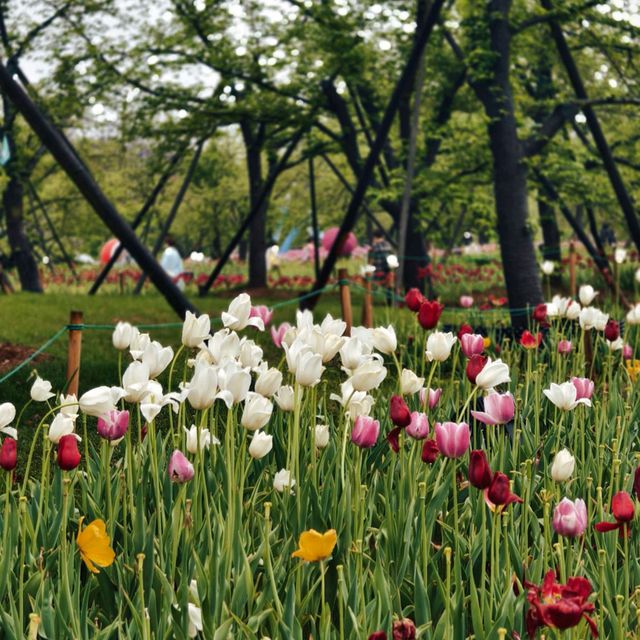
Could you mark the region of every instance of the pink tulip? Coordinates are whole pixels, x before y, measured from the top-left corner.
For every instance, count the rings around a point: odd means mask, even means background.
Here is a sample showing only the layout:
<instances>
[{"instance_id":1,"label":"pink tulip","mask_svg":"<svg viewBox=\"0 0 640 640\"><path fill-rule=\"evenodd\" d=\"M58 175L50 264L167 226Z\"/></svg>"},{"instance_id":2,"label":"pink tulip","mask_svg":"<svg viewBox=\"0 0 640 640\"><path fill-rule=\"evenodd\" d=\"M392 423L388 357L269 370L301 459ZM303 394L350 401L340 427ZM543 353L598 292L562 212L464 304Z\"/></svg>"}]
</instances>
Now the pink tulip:
<instances>
[{"instance_id":1,"label":"pink tulip","mask_svg":"<svg viewBox=\"0 0 640 640\"><path fill-rule=\"evenodd\" d=\"M291 327L291 326L288 322L284 322L277 327L273 326L271 328L271 334L274 345L278 348L281 348L283 338L286 333Z\"/></svg>"},{"instance_id":2,"label":"pink tulip","mask_svg":"<svg viewBox=\"0 0 640 640\"><path fill-rule=\"evenodd\" d=\"M587 378L582 378L574 377L570 380L576 389L576 401L583 399L589 399L592 397L594 389L594 382Z\"/></svg>"},{"instance_id":3,"label":"pink tulip","mask_svg":"<svg viewBox=\"0 0 640 640\"><path fill-rule=\"evenodd\" d=\"M577 499L573 501L565 497L555 508L553 518L553 528L559 535L569 537L576 537L582 535L585 531L587 527L587 510L585 502L581 499Z\"/></svg>"},{"instance_id":4,"label":"pink tulip","mask_svg":"<svg viewBox=\"0 0 640 640\"><path fill-rule=\"evenodd\" d=\"M466 308L470 308L474 303L474 299L472 296L468 295L462 295L459 299L459 303L461 307Z\"/></svg>"},{"instance_id":5,"label":"pink tulip","mask_svg":"<svg viewBox=\"0 0 640 640\"><path fill-rule=\"evenodd\" d=\"M563 355L566 355L570 353L572 349L572 343L564 338L557 343L557 352Z\"/></svg>"},{"instance_id":6,"label":"pink tulip","mask_svg":"<svg viewBox=\"0 0 640 640\"><path fill-rule=\"evenodd\" d=\"M496 392L488 394L484 399L484 411L471 411L471 415L478 421L488 425L506 424L512 420L515 412L515 408L513 395L509 392L501 394Z\"/></svg>"},{"instance_id":7,"label":"pink tulip","mask_svg":"<svg viewBox=\"0 0 640 640\"><path fill-rule=\"evenodd\" d=\"M170 458L168 466L168 472L172 482L185 483L192 479L194 476L194 468L190 461L186 458L182 452L175 449Z\"/></svg>"},{"instance_id":8,"label":"pink tulip","mask_svg":"<svg viewBox=\"0 0 640 640\"><path fill-rule=\"evenodd\" d=\"M428 407L431 411L437 405L442 394L442 388L433 389L429 389L423 388L419 390L419 397L420 403L423 407L428 405ZM428 390L428 396L426 395Z\"/></svg>"},{"instance_id":9,"label":"pink tulip","mask_svg":"<svg viewBox=\"0 0 640 640\"><path fill-rule=\"evenodd\" d=\"M411 421L405 430L409 436L417 440L421 440L427 437L429 430L429 423L426 414L415 411L411 413Z\"/></svg>"},{"instance_id":10,"label":"pink tulip","mask_svg":"<svg viewBox=\"0 0 640 640\"><path fill-rule=\"evenodd\" d=\"M623 358L626 359L631 359L633 356L633 350L631 346L629 344L625 343L623 347Z\"/></svg>"},{"instance_id":11,"label":"pink tulip","mask_svg":"<svg viewBox=\"0 0 640 640\"><path fill-rule=\"evenodd\" d=\"M484 339L482 335L478 334L465 334L460 338L461 350L466 357L470 358L474 355L478 355L482 353L484 349Z\"/></svg>"},{"instance_id":12,"label":"pink tulip","mask_svg":"<svg viewBox=\"0 0 640 640\"><path fill-rule=\"evenodd\" d=\"M124 436L128 428L129 422L129 411L120 411L113 409L104 416L99 418L97 422L97 429L98 433L101 437L110 441L118 440Z\"/></svg>"},{"instance_id":13,"label":"pink tulip","mask_svg":"<svg viewBox=\"0 0 640 640\"><path fill-rule=\"evenodd\" d=\"M470 444L470 432L468 423L443 422L445 423L435 423L435 437L438 448L441 454L449 458L459 458L466 452Z\"/></svg>"},{"instance_id":14,"label":"pink tulip","mask_svg":"<svg viewBox=\"0 0 640 640\"><path fill-rule=\"evenodd\" d=\"M371 448L376 444L380 430L380 425L379 421L367 416L358 416L355 421L351 434L351 439L353 443L362 448Z\"/></svg>"},{"instance_id":15,"label":"pink tulip","mask_svg":"<svg viewBox=\"0 0 640 640\"><path fill-rule=\"evenodd\" d=\"M264 305L258 305L256 306L252 306L250 312L250 317L258 317L262 319L265 327L269 324L271 320L274 312Z\"/></svg>"}]
</instances>

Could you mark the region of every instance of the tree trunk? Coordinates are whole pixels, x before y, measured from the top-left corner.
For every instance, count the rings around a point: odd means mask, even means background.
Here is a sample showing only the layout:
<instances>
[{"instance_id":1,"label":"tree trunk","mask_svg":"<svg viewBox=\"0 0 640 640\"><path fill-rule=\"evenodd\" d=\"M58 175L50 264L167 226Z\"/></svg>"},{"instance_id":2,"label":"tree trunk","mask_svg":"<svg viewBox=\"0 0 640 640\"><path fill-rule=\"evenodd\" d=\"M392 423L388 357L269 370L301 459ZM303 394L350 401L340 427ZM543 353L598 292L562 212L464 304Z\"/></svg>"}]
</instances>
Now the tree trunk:
<instances>
[{"instance_id":1,"label":"tree trunk","mask_svg":"<svg viewBox=\"0 0 640 640\"><path fill-rule=\"evenodd\" d=\"M37 264L33 254L31 246L24 229L23 208L23 186L19 176L12 175L3 193L3 205L6 217L7 234L12 253L12 262L17 268L22 290L41 293L42 289Z\"/></svg>"},{"instance_id":2,"label":"tree trunk","mask_svg":"<svg viewBox=\"0 0 640 640\"><path fill-rule=\"evenodd\" d=\"M266 216L269 198L266 198L250 226L249 247L249 276L248 287L253 288L267 287L266 245ZM250 207L253 208L259 197L262 189L263 181L261 158L261 144L258 138L261 136L254 136L249 130L248 124L243 129L246 151L246 157L249 185Z\"/></svg>"},{"instance_id":3,"label":"tree trunk","mask_svg":"<svg viewBox=\"0 0 640 640\"><path fill-rule=\"evenodd\" d=\"M483 91L484 97L483 102L490 120L488 130L493 161L494 194L503 267L510 308L512 323L515 328L522 328L528 324L528 316L517 310L538 304L543 300L541 284L533 239L528 220L527 168L523 160L522 146L518 137L512 90L510 82L510 44L509 13L512 0L491 0L487 7L491 48L495 58L493 76Z\"/></svg>"},{"instance_id":4,"label":"tree trunk","mask_svg":"<svg viewBox=\"0 0 640 640\"><path fill-rule=\"evenodd\" d=\"M540 223L543 236L543 245L542 252L544 260L560 261L561 257L560 239L560 235L555 208L544 200L539 198L538 201L538 210Z\"/></svg>"}]
</instances>

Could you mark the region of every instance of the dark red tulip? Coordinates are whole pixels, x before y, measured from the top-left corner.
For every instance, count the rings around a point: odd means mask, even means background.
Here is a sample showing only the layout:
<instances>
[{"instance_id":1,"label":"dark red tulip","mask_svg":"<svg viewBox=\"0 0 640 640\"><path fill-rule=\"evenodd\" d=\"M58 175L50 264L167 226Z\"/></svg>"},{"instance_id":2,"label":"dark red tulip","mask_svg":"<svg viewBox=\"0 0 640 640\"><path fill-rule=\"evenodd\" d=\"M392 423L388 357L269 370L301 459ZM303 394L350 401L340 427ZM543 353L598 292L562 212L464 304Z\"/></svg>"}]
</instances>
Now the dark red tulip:
<instances>
[{"instance_id":1,"label":"dark red tulip","mask_svg":"<svg viewBox=\"0 0 640 640\"><path fill-rule=\"evenodd\" d=\"M474 385L477 377L484 367L487 362L487 357L480 354L474 354L468 361L466 367L466 374L469 381Z\"/></svg>"},{"instance_id":2,"label":"dark red tulip","mask_svg":"<svg viewBox=\"0 0 640 640\"><path fill-rule=\"evenodd\" d=\"M521 498L515 494L511 493L509 479L503 472L496 472L493 476L487 494L488 499L494 504L498 506L506 506L514 502L524 502Z\"/></svg>"},{"instance_id":3,"label":"dark red tulip","mask_svg":"<svg viewBox=\"0 0 640 640\"><path fill-rule=\"evenodd\" d=\"M419 311L420 308L425 299L422 293L416 288L412 288L407 291L405 298L405 302L407 306L411 311L415 312Z\"/></svg>"},{"instance_id":4,"label":"dark red tulip","mask_svg":"<svg viewBox=\"0 0 640 640\"><path fill-rule=\"evenodd\" d=\"M387 640L387 635L385 631L375 631L369 635L368 640Z\"/></svg>"},{"instance_id":5,"label":"dark red tulip","mask_svg":"<svg viewBox=\"0 0 640 640\"><path fill-rule=\"evenodd\" d=\"M606 532L619 529L621 534L626 531L626 535L630 535L630 530L628 524L634 518L635 506L629 494L624 491L619 491L612 497L611 510L615 520L613 523L604 521L595 524L596 531L601 532Z\"/></svg>"},{"instance_id":6,"label":"dark red tulip","mask_svg":"<svg viewBox=\"0 0 640 640\"><path fill-rule=\"evenodd\" d=\"M616 340L620 337L620 332L619 323L614 320L609 319L605 327L604 331L604 335L607 340L612 342Z\"/></svg>"},{"instance_id":7,"label":"dark red tulip","mask_svg":"<svg viewBox=\"0 0 640 640\"><path fill-rule=\"evenodd\" d=\"M0 467L7 471L12 471L17 466L17 441L10 437L6 437L3 442L0 448Z\"/></svg>"},{"instance_id":8,"label":"dark red tulip","mask_svg":"<svg viewBox=\"0 0 640 640\"><path fill-rule=\"evenodd\" d=\"M556 582L554 570L550 570L546 575L543 582L540 586L525 582L527 589L527 597L530 607L525 621L528 634L530 638L535 638L538 628L546 626L563 630L575 627L584 618L589 626L592 636L598 638L597 624L586 614L593 612L595 608L594 604L587 601L593 589L585 577L570 577L565 585Z\"/></svg>"},{"instance_id":9,"label":"dark red tulip","mask_svg":"<svg viewBox=\"0 0 640 640\"><path fill-rule=\"evenodd\" d=\"M400 446L399 441L399 436L402 430L402 427L396 427L390 431L387 435L387 440L392 450L398 454Z\"/></svg>"},{"instance_id":10,"label":"dark red tulip","mask_svg":"<svg viewBox=\"0 0 640 640\"><path fill-rule=\"evenodd\" d=\"M545 323L547 319L547 307L545 303L540 303L535 307L532 315L534 320L539 323Z\"/></svg>"},{"instance_id":11,"label":"dark red tulip","mask_svg":"<svg viewBox=\"0 0 640 640\"><path fill-rule=\"evenodd\" d=\"M636 498L640 500L640 466L638 466L635 471L634 477L633 490L636 497Z\"/></svg>"},{"instance_id":12,"label":"dark red tulip","mask_svg":"<svg viewBox=\"0 0 640 640\"><path fill-rule=\"evenodd\" d=\"M438 323L444 307L440 302L424 300L421 305L418 312L418 321L423 328L428 330L435 328Z\"/></svg>"},{"instance_id":13,"label":"dark red tulip","mask_svg":"<svg viewBox=\"0 0 640 640\"><path fill-rule=\"evenodd\" d=\"M397 395L391 396L390 405L390 416L393 423L398 427L404 428L410 424L411 420L411 413L403 398Z\"/></svg>"},{"instance_id":14,"label":"dark red tulip","mask_svg":"<svg viewBox=\"0 0 640 640\"><path fill-rule=\"evenodd\" d=\"M79 464L81 459L81 455L78 449L76 435L66 435L62 436L58 444L57 461L60 468L67 471L75 469Z\"/></svg>"},{"instance_id":15,"label":"dark red tulip","mask_svg":"<svg viewBox=\"0 0 640 640\"><path fill-rule=\"evenodd\" d=\"M484 450L474 450L470 452L469 473L469 480L470 484L478 489L483 490L487 488L491 485L492 477L492 472Z\"/></svg>"},{"instance_id":16,"label":"dark red tulip","mask_svg":"<svg viewBox=\"0 0 640 640\"><path fill-rule=\"evenodd\" d=\"M458 340L461 340L462 336L468 334L473 334L474 332L472 326L467 323L463 323L457 333L457 336Z\"/></svg>"},{"instance_id":17,"label":"dark red tulip","mask_svg":"<svg viewBox=\"0 0 640 640\"><path fill-rule=\"evenodd\" d=\"M407 618L405 618L400 620L394 621L392 629L392 636L393 640L415 640L416 636L416 628L414 622Z\"/></svg>"},{"instance_id":18,"label":"dark red tulip","mask_svg":"<svg viewBox=\"0 0 640 640\"><path fill-rule=\"evenodd\" d=\"M428 464L433 464L437 458L439 453L439 450L435 439L426 439L424 442L421 455L422 461Z\"/></svg>"}]
</instances>

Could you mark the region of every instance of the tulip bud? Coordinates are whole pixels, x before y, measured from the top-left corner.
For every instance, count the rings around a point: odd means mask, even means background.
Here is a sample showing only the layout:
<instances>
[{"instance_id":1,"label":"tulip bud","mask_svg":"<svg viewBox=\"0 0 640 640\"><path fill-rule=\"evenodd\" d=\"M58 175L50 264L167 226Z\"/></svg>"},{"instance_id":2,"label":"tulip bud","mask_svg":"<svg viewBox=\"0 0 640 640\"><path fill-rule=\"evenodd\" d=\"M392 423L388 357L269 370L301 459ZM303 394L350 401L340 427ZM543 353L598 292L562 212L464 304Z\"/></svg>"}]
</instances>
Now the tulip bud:
<instances>
[{"instance_id":1,"label":"tulip bud","mask_svg":"<svg viewBox=\"0 0 640 640\"><path fill-rule=\"evenodd\" d=\"M130 323L126 322L118 322L115 327L112 336L112 342L115 349L123 351L129 348L134 333L134 329Z\"/></svg>"},{"instance_id":2,"label":"tulip bud","mask_svg":"<svg viewBox=\"0 0 640 640\"><path fill-rule=\"evenodd\" d=\"M457 333L457 336L459 340L461 340L463 336L469 334L473 334L474 332L472 326L467 323L463 323Z\"/></svg>"},{"instance_id":3,"label":"tulip bud","mask_svg":"<svg viewBox=\"0 0 640 640\"><path fill-rule=\"evenodd\" d=\"M634 476L633 491L637 499L640 500L640 466L638 466L635 471Z\"/></svg>"},{"instance_id":4,"label":"tulip bud","mask_svg":"<svg viewBox=\"0 0 640 640\"><path fill-rule=\"evenodd\" d=\"M419 398L421 406L428 406L429 409L434 409L437 405L442 394L442 388L431 389L422 388L419 393Z\"/></svg>"},{"instance_id":5,"label":"tulip bud","mask_svg":"<svg viewBox=\"0 0 640 640\"><path fill-rule=\"evenodd\" d=\"M489 487L492 481L492 472L484 450L474 450L470 452L469 473L469 480L470 484L478 489L483 490Z\"/></svg>"},{"instance_id":6,"label":"tulip bud","mask_svg":"<svg viewBox=\"0 0 640 640\"><path fill-rule=\"evenodd\" d=\"M31 388L30 393L32 400L36 402L43 402L49 399L55 395L51 392L52 386L51 382L44 380L38 376L34 382Z\"/></svg>"},{"instance_id":7,"label":"tulip bud","mask_svg":"<svg viewBox=\"0 0 640 640\"><path fill-rule=\"evenodd\" d=\"M437 458L439 453L438 447L435 439L428 439L424 441L424 442L421 454L422 461L428 464L433 464Z\"/></svg>"},{"instance_id":8,"label":"tulip bud","mask_svg":"<svg viewBox=\"0 0 640 640\"><path fill-rule=\"evenodd\" d=\"M6 437L3 442L0 448L0 467L6 471L11 471L17 466L17 444L16 440L10 437Z\"/></svg>"},{"instance_id":9,"label":"tulip bud","mask_svg":"<svg viewBox=\"0 0 640 640\"><path fill-rule=\"evenodd\" d=\"M459 458L466 452L469 447L470 441L470 433L468 423L443 422L445 423L435 423L435 433L438 450L445 456L449 458Z\"/></svg>"},{"instance_id":10,"label":"tulip bud","mask_svg":"<svg viewBox=\"0 0 640 640\"><path fill-rule=\"evenodd\" d=\"M403 428L409 425L411 421L411 413L403 398L397 395L391 396L390 405L390 416L393 423L397 426Z\"/></svg>"},{"instance_id":11,"label":"tulip bud","mask_svg":"<svg viewBox=\"0 0 640 640\"><path fill-rule=\"evenodd\" d=\"M393 640L415 640L416 636L416 627L412 620L405 618L400 620L394 621L392 628L392 636Z\"/></svg>"},{"instance_id":12,"label":"tulip bud","mask_svg":"<svg viewBox=\"0 0 640 640\"><path fill-rule=\"evenodd\" d=\"M503 505L507 503L510 495L510 488L509 479L503 472L496 472L494 475L488 490L488 499L496 505Z\"/></svg>"},{"instance_id":13,"label":"tulip bud","mask_svg":"<svg viewBox=\"0 0 640 640\"><path fill-rule=\"evenodd\" d=\"M58 443L57 457L57 461L60 468L67 471L75 469L79 464L81 459L81 455L78 449L76 436L69 434L61 437Z\"/></svg>"},{"instance_id":14,"label":"tulip bud","mask_svg":"<svg viewBox=\"0 0 640 640\"><path fill-rule=\"evenodd\" d=\"M380 427L380 422L367 416L358 416L354 423L351 434L351 441L358 446L362 448L372 448L376 443L379 435Z\"/></svg>"},{"instance_id":15,"label":"tulip bud","mask_svg":"<svg viewBox=\"0 0 640 640\"><path fill-rule=\"evenodd\" d=\"M535 307L532 315L534 320L539 323L545 323L547 319L547 304L541 303Z\"/></svg>"},{"instance_id":16,"label":"tulip bud","mask_svg":"<svg viewBox=\"0 0 640 640\"><path fill-rule=\"evenodd\" d=\"M542 334L538 333L534 336L529 330L524 330L520 338L520 343L524 348L529 349L536 349L540 344L542 340Z\"/></svg>"},{"instance_id":17,"label":"tulip bud","mask_svg":"<svg viewBox=\"0 0 640 640\"><path fill-rule=\"evenodd\" d=\"M573 473L575 466L575 459L566 448L557 453L552 463L550 472L552 479L556 482L563 482L569 479Z\"/></svg>"},{"instance_id":18,"label":"tulip bud","mask_svg":"<svg viewBox=\"0 0 640 640\"><path fill-rule=\"evenodd\" d=\"M118 440L124 436L128 428L129 422L129 412L125 411L111 410L106 416L98 418L97 425L98 434L102 437L110 441Z\"/></svg>"},{"instance_id":19,"label":"tulip bud","mask_svg":"<svg viewBox=\"0 0 640 640\"><path fill-rule=\"evenodd\" d=\"M611 506L612 504L612 514L618 522L625 523L633 520L635 512L635 506L629 494L624 491L619 491L613 496Z\"/></svg>"},{"instance_id":20,"label":"tulip bud","mask_svg":"<svg viewBox=\"0 0 640 640\"><path fill-rule=\"evenodd\" d=\"M271 334L272 340L274 344L277 348L281 348L286 333L291 329L291 324L285 322L276 327L271 325Z\"/></svg>"},{"instance_id":21,"label":"tulip bud","mask_svg":"<svg viewBox=\"0 0 640 640\"><path fill-rule=\"evenodd\" d=\"M174 450L170 458L168 466L168 473L172 482L185 483L189 481L193 478L195 473L193 465L191 463L180 450Z\"/></svg>"},{"instance_id":22,"label":"tulip bud","mask_svg":"<svg viewBox=\"0 0 640 640\"><path fill-rule=\"evenodd\" d=\"M182 332L182 344L187 347L193 348L197 347L209 336L210 330L210 317L206 314L197 317L193 312L187 311L183 325Z\"/></svg>"},{"instance_id":23,"label":"tulip bud","mask_svg":"<svg viewBox=\"0 0 640 640\"><path fill-rule=\"evenodd\" d=\"M425 299L422 293L416 288L412 288L405 294L405 302L407 306L411 311L415 312L419 311L420 308Z\"/></svg>"},{"instance_id":24,"label":"tulip bud","mask_svg":"<svg viewBox=\"0 0 640 640\"><path fill-rule=\"evenodd\" d=\"M421 440L427 437L429 429L429 423L426 414L418 412L411 412L411 420L409 424L406 428L406 433L411 437L417 440Z\"/></svg>"},{"instance_id":25,"label":"tulip bud","mask_svg":"<svg viewBox=\"0 0 640 640\"><path fill-rule=\"evenodd\" d=\"M426 330L433 329L438 323L444 307L439 301L431 301L425 300L420 306L418 313L418 320L421 326Z\"/></svg>"},{"instance_id":26,"label":"tulip bud","mask_svg":"<svg viewBox=\"0 0 640 640\"><path fill-rule=\"evenodd\" d=\"M291 478L291 475L289 471L285 469L282 469L276 473L274 477L273 484L274 489L282 494L286 489L293 489L296 483L295 479Z\"/></svg>"},{"instance_id":27,"label":"tulip bud","mask_svg":"<svg viewBox=\"0 0 640 640\"><path fill-rule=\"evenodd\" d=\"M614 320L609 319L606 325L605 324L604 335L608 341L613 342L620 337L620 332L619 323Z\"/></svg>"},{"instance_id":28,"label":"tulip bud","mask_svg":"<svg viewBox=\"0 0 640 640\"><path fill-rule=\"evenodd\" d=\"M465 334L460 338L461 349L464 355L469 358L474 355L478 355L482 353L484 349L484 339L482 335L478 334Z\"/></svg>"},{"instance_id":29,"label":"tulip bud","mask_svg":"<svg viewBox=\"0 0 640 640\"><path fill-rule=\"evenodd\" d=\"M459 303L461 307L465 308L469 308L473 306L474 302L474 298L472 296L468 295L461 295L459 299Z\"/></svg>"},{"instance_id":30,"label":"tulip bud","mask_svg":"<svg viewBox=\"0 0 640 640\"><path fill-rule=\"evenodd\" d=\"M583 399L589 399L592 397L594 389L594 382L587 378L582 378L574 377L570 380L576 389L576 401Z\"/></svg>"},{"instance_id":31,"label":"tulip bud","mask_svg":"<svg viewBox=\"0 0 640 640\"><path fill-rule=\"evenodd\" d=\"M261 431L256 431L250 443L248 451L252 458L256 459L260 459L264 457L272 450L273 444L273 436L267 434Z\"/></svg>"},{"instance_id":32,"label":"tulip bud","mask_svg":"<svg viewBox=\"0 0 640 640\"><path fill-rule=\"evenodd\" d=\"M315 429L314 440L316 449L323 449L327 447L330 439L330 433L328 425L316 425Z\"/></svg>"},{"instance_id":33,"label":"tulip bud","mask_svg":"<svg viewBox=\"0 0 640 640\"><path fill-rule=\"evenodd\" d=\"M553 528L559 535L567 537L576 537L582 535L585 531L587 527L587 511L585 501L576 498L575 502L565 497L555 508L553 518Z\"/></svg>"},{"instance_id":34,"label":"tulip bud","mask_svg":"<svg viewBox=\"0 0 640 640\"><path fill-rule=\"evenodd\" d=\"M372 633L369 635L367 640L387 640L387 635L385 631L379 630L381 631L376 631Z\"/></svg>"},{"instance_id":35,"label":"tulip bud","mask_svg":"<svg viewBox=\"0 0 640 640\"><path fill-rule=\"evenodd\" d=\"M625 343L623 347L623 357L626 361L627 360L631 359L633 356L633 351L632 347L628 344Z\"/></svg>"},{"instance_id":36,"label":"tulip bud","mask_svg":"<svg viewBox=\"0 0 640 640\"><path fill-rule=\"evenodd\" d=\"M566 355L570 353L572 349L572 343L565 339L558 341L557 348L558 354Z\"/></svg>"},{"instance_id":37,"label":"tulip bud","mask_svg":"<svg viewBox=\"0 0 640 640\"><path fill-rule=\"evenodd\" d=\"M488 360L488 358L479 354L474 354L469 360L466 366L465 372L468 379L472 384L475 384L477 376L478 376L486 364Z\"/></svg>"}]
</instances>

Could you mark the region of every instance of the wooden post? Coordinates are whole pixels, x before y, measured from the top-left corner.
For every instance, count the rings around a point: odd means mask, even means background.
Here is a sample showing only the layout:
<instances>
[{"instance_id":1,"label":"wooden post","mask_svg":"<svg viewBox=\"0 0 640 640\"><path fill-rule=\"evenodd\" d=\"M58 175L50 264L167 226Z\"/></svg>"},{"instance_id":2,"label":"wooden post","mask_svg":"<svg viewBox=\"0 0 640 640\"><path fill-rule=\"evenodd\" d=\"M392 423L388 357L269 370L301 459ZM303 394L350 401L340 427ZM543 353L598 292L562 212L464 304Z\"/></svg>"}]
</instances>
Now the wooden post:
<instances>
[{"instance_id":1,"label":"wooden post","mask_svg":"<svg viewBox=\"0 0 640 640\"><path fill-rule=\"evenodd\" d=\"M71 394L78 395L79 383L79 375L81 358L82 332L82 328L69 328L68 354L67 371L67 395ZM83 324L83 311L71 311L69 323L71 326Z\"/></svg>"},{"instance_id":2,"label":"wooden post","mask_svg":"<svg viewBox=\"0 0 640 640\"><path fill-rule=\"evenodd\" d=\"M576 259L577 259L575 243L573 239L571 239L569 245L569 267L570 289L570 293L571 297L575 297L576 293Z\"/></svg>"},{"instance_id":3,"label":"wooden post","mask_svg":"<svg viewBox=\"0 0 640 640\"><path fill-rule=\"evenodd\" d=\"M342 268L338 270L338 275L340 287L340 298L342 314L342 318L346 323L347 326L345 332L345 336L350 336L353 322L351 299L350 290L347 278L348 277L348 273L347 269Z\"/></svg>"},{"instance_id":4,"label":"wooden post","mask_svg":"<svg viewBox=\"0 0 640 640\"><path fill-rule=\"evenodd\" d=\"M365 279L364 285L365 291L363 299L362 314L361 321L363 326L370 329L373 325L373 317L372 294L371 292L372 288L371 279L367 276Z\"/></svg>"}]
</instances>

